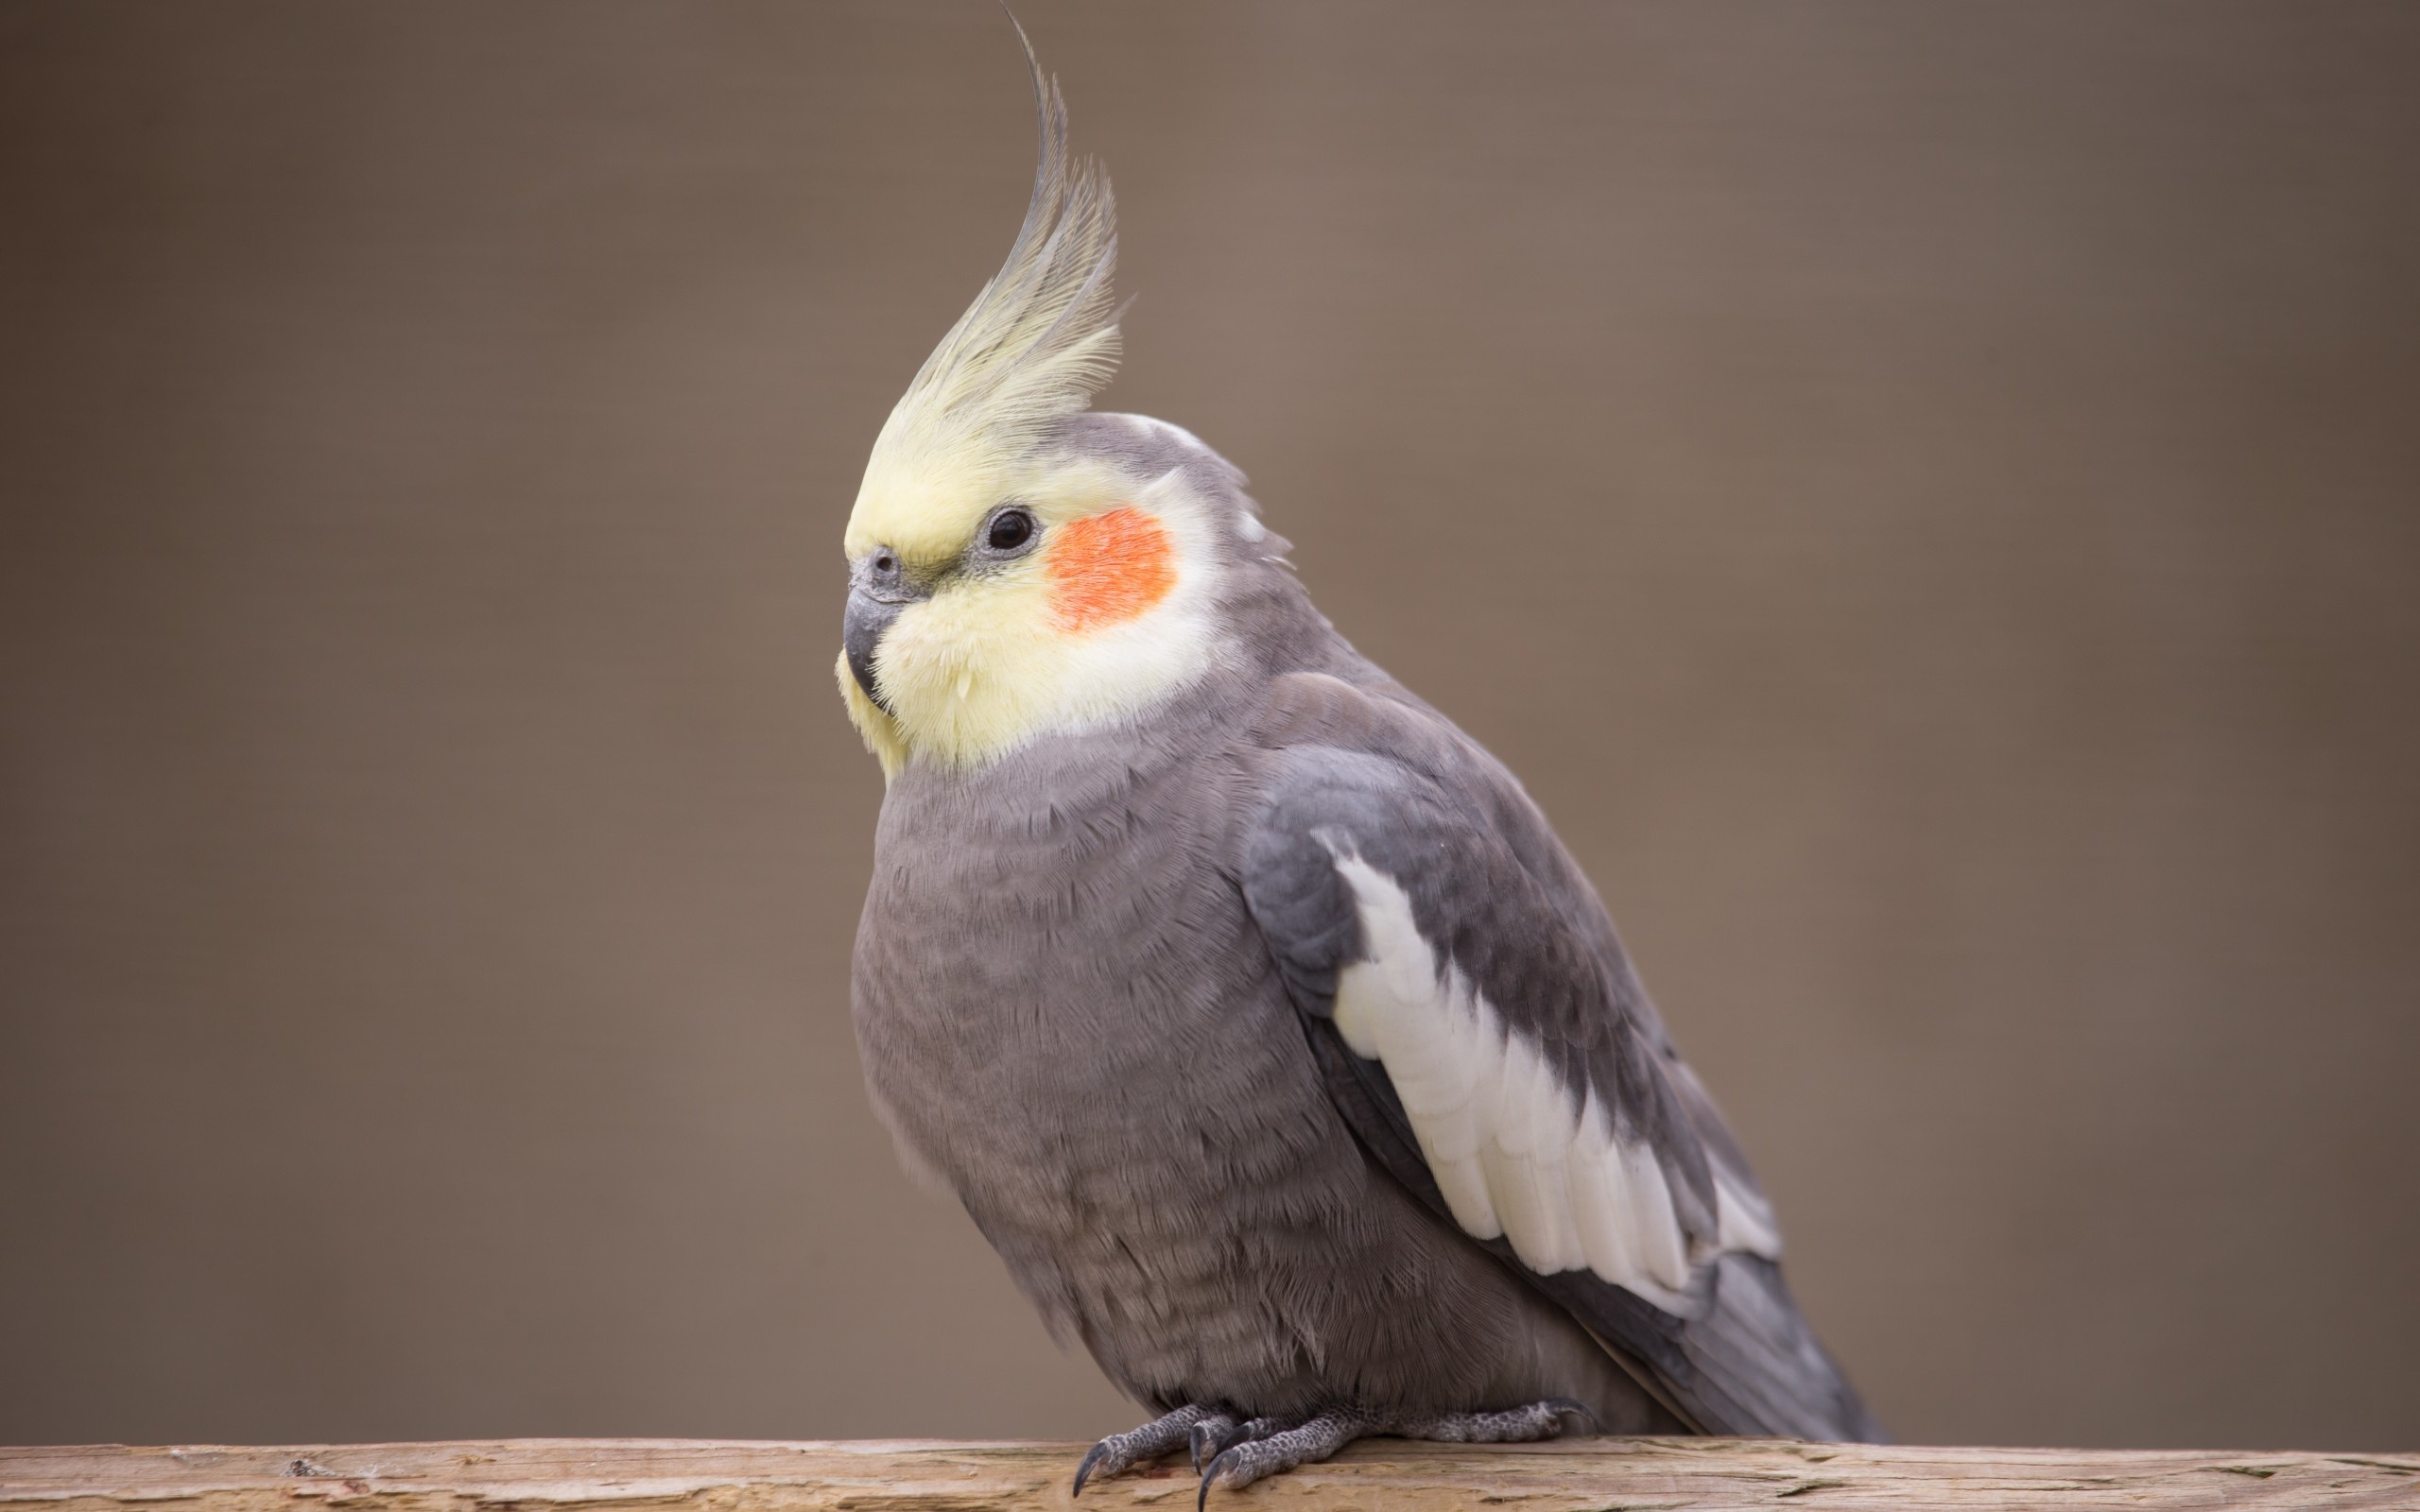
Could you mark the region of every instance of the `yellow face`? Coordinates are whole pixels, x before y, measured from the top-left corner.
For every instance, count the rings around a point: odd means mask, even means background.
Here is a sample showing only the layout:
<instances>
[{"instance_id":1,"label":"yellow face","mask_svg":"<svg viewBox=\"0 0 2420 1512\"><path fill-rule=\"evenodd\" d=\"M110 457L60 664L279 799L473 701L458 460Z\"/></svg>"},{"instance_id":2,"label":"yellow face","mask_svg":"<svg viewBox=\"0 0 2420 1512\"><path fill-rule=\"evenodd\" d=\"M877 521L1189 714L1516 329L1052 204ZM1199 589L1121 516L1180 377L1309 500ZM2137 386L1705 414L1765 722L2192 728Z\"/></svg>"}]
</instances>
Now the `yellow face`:
<instances>
[{"instance_id":1,"label":"yellow face","mask_svg":"<svg viewBox=\"0 0 2420 1512\"><path fill-rule=\"evenodd\" d=\"M1003 469L908 463L871 470L844 539L853 575L843 653L836 670L853 719L890 776L913 759L974 766L1049 730L1099 727L1156 703L1199 673L1216 654L1206 598L1209 553L1204 514L1178 473L1144 485L1105 460L1061 453Z\"/></svg>"}]
</instances>

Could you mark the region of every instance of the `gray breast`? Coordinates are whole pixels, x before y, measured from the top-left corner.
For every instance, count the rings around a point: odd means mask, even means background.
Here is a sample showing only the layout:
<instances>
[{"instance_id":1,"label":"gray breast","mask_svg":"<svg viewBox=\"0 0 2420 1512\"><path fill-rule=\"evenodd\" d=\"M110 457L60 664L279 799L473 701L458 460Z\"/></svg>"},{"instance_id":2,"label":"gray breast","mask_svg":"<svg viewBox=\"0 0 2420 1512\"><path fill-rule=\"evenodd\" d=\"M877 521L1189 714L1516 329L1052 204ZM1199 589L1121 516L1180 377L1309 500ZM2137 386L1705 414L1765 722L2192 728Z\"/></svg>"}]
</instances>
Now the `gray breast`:
<instances>
[{"instance_id":1,"label":"gray breast","mask_svg":"<svg viewBox=\"0 0 2420 1512\"><path fill-rule=\"evenodd\" d=\"M952 1187L1060 1336L1080 1338L1121 1389L1149 1403L1221 1400L1258 1412L1306 1410L1336 1397L1458 1410L1577 1394L1599 1402L1610 1426L1634 1415L1602 1352L1369 1164L1324 1092L1299 1023L1232 879L1236 777L1219 752L1235 711L1210 700L1146 730L1045 740L972 775L909 767L887 794L856 955L856 1022L871 1091L907 1153Z\"/></svg>"}]
</instances>

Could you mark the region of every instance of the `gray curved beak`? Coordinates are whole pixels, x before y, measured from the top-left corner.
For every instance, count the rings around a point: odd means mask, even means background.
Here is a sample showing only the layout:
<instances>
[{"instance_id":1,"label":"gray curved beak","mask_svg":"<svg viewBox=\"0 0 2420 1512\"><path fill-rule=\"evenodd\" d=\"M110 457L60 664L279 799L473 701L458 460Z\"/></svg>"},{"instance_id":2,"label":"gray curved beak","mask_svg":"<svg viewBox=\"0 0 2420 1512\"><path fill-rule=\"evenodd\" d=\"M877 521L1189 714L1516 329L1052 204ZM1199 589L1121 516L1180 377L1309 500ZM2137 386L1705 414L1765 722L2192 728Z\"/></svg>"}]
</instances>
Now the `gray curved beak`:
<instances>
[{"instance_id":1,"label":"gray curved beak","mask_svg":"<svg viewBox=\"0 0 2420 1512\"><path fill-rule=\"evenodd\" d=\"M881 639L902 609L905 601L878 599L861 587L851 588L844 611L843 631L844 650L852 674L868 697L887 714L894 713L875 686L874 656Z\"/></svg>"}]
</instances>

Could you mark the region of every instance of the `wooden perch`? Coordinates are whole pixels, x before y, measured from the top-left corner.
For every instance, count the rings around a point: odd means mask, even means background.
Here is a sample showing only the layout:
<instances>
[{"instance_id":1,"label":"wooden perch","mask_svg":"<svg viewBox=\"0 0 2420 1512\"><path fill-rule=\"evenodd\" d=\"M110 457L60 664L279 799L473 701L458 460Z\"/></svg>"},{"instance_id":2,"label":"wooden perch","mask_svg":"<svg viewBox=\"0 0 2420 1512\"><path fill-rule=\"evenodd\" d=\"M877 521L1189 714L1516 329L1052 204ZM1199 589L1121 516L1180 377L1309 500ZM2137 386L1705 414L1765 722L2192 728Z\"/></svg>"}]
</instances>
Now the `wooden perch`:
<instances>
[{"instance_id":1,"label":"wooden perch","mask_svg":"<svg viewBox=\"0 0 2420 1512\"><path fill-rule=\"evenodd\" d=\"M308 1512L313 1500L354 1512L569 1512L585 1507L697 1512L938 1512L1071 1507L1067 1488L1081 1445L884 1441L770 1443L659 1440L523 1440L367 1446L0 1449L0 1512ZM1304 1468L1239 1492L1213 1492L1212 1506L1427 1512L1485 1505L1549 1512L1757 1508L1881 1509L2420 1508L2420 1456L1837 1446L1770 1440L1637 1439L1481 1449L1379 1440L1354 1446L1330 1464ZM1196 1478L1173 1461L1152 1471L1093 1484L1081 1507L1191 1509Z\"/></svg>"}]
</instances>

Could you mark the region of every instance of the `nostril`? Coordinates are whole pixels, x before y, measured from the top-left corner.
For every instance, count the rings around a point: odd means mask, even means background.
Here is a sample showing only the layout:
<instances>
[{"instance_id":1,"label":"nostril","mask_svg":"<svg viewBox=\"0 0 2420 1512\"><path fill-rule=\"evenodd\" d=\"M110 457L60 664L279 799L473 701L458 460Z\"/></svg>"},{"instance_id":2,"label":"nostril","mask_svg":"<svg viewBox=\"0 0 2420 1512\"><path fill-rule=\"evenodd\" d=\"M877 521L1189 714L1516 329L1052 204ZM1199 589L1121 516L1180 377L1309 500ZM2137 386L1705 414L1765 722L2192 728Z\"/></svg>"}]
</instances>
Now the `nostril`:
<instances>
[{"instance_id":1,"label":"nostril","mask_svg":"<svg viewBox=\"0 0 2420 1512\"><path fill-rule=\"evenodd\" d=\"M881 548L874 554L871 564L874 573L883 576L895 576L899 564L895 556L889 548Z\"/></svg>"}]
</instances>

